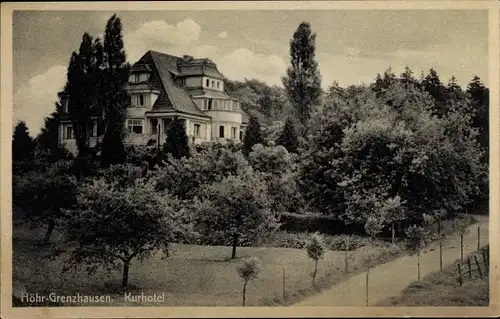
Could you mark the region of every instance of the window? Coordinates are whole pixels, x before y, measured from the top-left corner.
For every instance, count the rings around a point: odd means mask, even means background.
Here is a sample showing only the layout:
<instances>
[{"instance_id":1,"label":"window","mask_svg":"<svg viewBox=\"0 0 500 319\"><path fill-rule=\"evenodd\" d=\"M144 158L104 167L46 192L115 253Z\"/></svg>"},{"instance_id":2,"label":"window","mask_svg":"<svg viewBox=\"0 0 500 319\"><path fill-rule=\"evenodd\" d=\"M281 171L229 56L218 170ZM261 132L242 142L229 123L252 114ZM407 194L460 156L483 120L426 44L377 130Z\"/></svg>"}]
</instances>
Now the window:
<instances>
[{"instance_id":1,"label":"window","mask_svg":"<svg viewBox=\"0 0 500 319\"><path fill-rule=\"evenodd\" d=\"M239 139L242 140L243 140L243 131L240 130L239 135Z\"/></svg>"},{"instance_id":2,"label":"window","mask_svg":"<svg viewBox=\"0 0 500 319\"><path fill-rule=\"evenodd\" d=\"M210 85L210 80L208 79L206 79L206 87L209 87Z\"/></svg>"},{"instance_id":3,"label":"window","mask_svg":"<svg viewBox=\"0 0 500 319\"><path fill-rule=\"evenodd\" d=\"M236 137L237 128L236 127L232 127L231 130L231 138L235 139Z\"/></svg>"},{"instance_id":4,"label":"window","mask_svg":"<svg viewBox=\"0 0 500 319\"><path fill-rule=\"evenodd\" d=\"M134 83L139 83L140 81L140 75L139 74L135 74L134 77Z\"/></svg>"},{"instance_id":5,"label":"window","mask_svg":"<svg viewBox=\"0 0 500 319\"><path fill-rule=\"evenodd\" d=\"M224 126L220 126L219 129L219 136L220 138L224 138Z\"/></svg>"},{"instance_id":6,"label":"window","mask_svg":"<svg viewBox=\"0 0 500 319\"><path fill-rule=\"evenodd\" d=\"M128 122L128 131L129 133L138 134L142 134L143 132L143 120L139 119L129 119Z\"/></svg>"},{"instance_id":7,"label":"window","mask_svg":"<svg viewBox=\"0 0 500 319\"><path fill-rule=\"evenodd\" d=\"M211 85L211 87L215 87L215 82L216 81L212 80Z\"/></svg>"},{"instance_id":8,"label":"window","mask_svg":"<svg viewBox=\"0 0 500 319\"><path fill-rule=\"evenodd\" d=\"M182 78L178 78L180 79L177 79L177 83L179 87L184 87L186 84L186 79Z\"/></svg>"},{"instance_id":9,"label":"window","mask_svg":"<svg viewBox=\"0 0 500 319\"><path fill-rule=\"evenodd\" d=\"M209 100L205 99L203 101L203 109L206 110L208 109L208 101Z\"/></svg>"},{"instance_id":10,"label":"window","mask_svg":"<svg viewBox=\"0 0 500 319\"><path fill-rule=\"evenodd\" d=\"M232 109L233 111L237 111L237 105L236 101L231 101L232 107Z\"/></svg>"},{"instance_id":11,"label":"window","mask_svg":"<svg viewBox=\"0 0 500 319\"><path fill-rule=\"evenodd\" d=\"M200 124L194 124L194 136L195 136L199 137L200 135Z\"/></svg>"},{"instance_id":12,"label":"window","mask_svg":"<svg viewBox=\"0 0 500 319\"><path fill-rule=\"evenodd\" d=\"M217 89L221 88L220 87L220 81L217 81Z\"/></svg>"},{"instance_id":13,"label":"window","mask_svg":"<svg viewBox=\"0 0 500 319\"><path fill-rule=\"evenodd\" d=\"M216 99L214 101L214 109L220 109L219 103L220 101Z\"/></svg>"},{"instance_id":14,"label":"window","mask_svg":"<svg viewBox=\"0 0 500 319\"><path fill-rule=\"evenodd\" d=\"M97 121L94 121L93 124L92 130L90 134L91 137L97 137L97 128L98 130L97 123L98 125Z\"/></svg>"},{"instance_id":15,"label":"window","mask_svg":"<svg viewBox=\"0 0 500 319\"><path fill-rule=\"evenodd\" d=\"M211 110L212 108L212 99L209 99L208 102L208 110Z\"/></svg>"},{"instance_id":16,"label":"window","mask_svg":"<svg viewBox=\"0 0 500 319\"><path fill-rule=\"evenodd\" d=\"M64 98L63 105L63 112L68 113L68 110L69 100L67 97L65 100Z\"/></svg>"},{"instance_id":17,"label":"window","mask_svg":"<svg viewBox=\"0 0 500 319\"><path fill-rule=\"evenodd\" d=\"M63 126L63 139L73 139L73 127L70 125L67 125Z\"/></svg>"},{"instance_id":18,"label":"window","mask_svg":"<svg viewBox=\"0 0 500 319\"><path fill-rule=\"evenodd\" d=\"M157 119L151 119L150 121L151 133L152 135L156 135L158 132L158 125L159 123Z\"/></svg>"},{"instance_id":19,"label":"window","mask_svg":"<svg viewBox=\"0 0 500 319\"><path fill-rule=\"evenodd\" d=\"M141 95L139 95L139 104L140 106L144 106L144 97L141 93Z\"/></svg>"}]
</instances>

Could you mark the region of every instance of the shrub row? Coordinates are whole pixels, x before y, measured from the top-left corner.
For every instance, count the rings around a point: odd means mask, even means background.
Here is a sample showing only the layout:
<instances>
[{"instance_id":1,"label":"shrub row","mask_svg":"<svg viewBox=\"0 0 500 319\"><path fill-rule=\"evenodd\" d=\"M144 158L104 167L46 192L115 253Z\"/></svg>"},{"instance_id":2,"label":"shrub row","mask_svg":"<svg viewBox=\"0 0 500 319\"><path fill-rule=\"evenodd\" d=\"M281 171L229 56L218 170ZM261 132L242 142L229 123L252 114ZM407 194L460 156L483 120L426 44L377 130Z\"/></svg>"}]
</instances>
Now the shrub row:
<instances>
[{"instance_id":1,"label":"shrub row","mask_svg":"<svg viewBox=\"0 0 500 319\"><path fill-rule=\"evenodd\" d=\"M311 233L303 232L295 232L279 231L268 236L261 244L261 246L270 247L288 248L303 249ZM352 251L368 245L371 241L369 238L353 235L335 235L337 236L324 235L323 238L325 245L328 249L336 251L344 251L347 243L347 250Z\"/></svg>"}]
</instances>

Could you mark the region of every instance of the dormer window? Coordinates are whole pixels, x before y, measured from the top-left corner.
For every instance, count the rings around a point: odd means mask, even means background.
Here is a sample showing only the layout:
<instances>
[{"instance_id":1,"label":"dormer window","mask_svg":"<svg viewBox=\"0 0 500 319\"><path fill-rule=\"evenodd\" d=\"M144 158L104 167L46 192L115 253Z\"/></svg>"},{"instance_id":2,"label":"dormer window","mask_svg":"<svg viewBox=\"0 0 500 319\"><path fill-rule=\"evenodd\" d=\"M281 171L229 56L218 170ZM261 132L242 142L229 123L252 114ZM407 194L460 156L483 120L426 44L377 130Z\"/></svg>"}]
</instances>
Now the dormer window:
<instances>
[{"instance_id":1,"label":"dormer window","mask_svg":"<svg viewBox=\"0 0 500 319\"><path fill-rule=\"evenodd\" d=\"M210 81L208 78L206 81L206 87L209 87L210 85Z\"/></svg>"},{"instance_id":2,"label":"dormer window","mask_svg":"<svg viewBox=\"0 0 500 319\"><path fill-rule=\"evenodd\" d=\"M62 103L63 105L63 111L64 113L68 113L69 99L67 98L65 99L64 99Z\"/></svg>"}]
</instances>

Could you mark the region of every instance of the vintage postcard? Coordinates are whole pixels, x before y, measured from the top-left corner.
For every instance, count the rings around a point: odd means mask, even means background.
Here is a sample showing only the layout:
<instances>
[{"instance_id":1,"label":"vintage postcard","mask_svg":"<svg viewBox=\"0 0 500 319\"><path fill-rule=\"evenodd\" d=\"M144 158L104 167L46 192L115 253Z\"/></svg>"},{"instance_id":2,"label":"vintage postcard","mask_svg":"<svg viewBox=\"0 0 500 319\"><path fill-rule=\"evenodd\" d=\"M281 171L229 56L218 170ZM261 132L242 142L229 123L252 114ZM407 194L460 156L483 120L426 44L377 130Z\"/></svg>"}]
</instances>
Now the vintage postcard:
<instances>
[{"instance_id":1,"label":"vintage postcard","mask_svg":"<svg viewBox=\"0 0 500 319\"><path fill-rule=\"evenodd\" d=\"M498 232L499 174L500 3L496 1L407 1L201 2L167 2L2 3L1 108L1 278L2 318L264 317L411 316L499 316Z\"/></svg>"}]
</instances>

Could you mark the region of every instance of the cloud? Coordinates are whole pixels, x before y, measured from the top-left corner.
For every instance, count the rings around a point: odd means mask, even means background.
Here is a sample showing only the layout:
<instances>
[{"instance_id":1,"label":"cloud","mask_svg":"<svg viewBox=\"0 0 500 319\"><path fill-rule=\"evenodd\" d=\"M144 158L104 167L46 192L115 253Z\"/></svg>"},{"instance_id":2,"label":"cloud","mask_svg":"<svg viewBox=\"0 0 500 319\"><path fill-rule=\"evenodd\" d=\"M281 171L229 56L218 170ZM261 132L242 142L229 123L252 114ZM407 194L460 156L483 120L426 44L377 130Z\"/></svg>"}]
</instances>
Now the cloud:
<instances>
[{"instance_id":1,"label":"cloud","mask_svg":"<svg viewBox=\"0 0 500 319\"><path fill-rule=\"evenodd\" d=\"M219 38L223 39L228 37L228 33L225 31L223 31L218 34L218 38Z\"/></svg>"},{"instance_id":2,"label":"cloud","mask_svg":"<svg viewBox=\"0 0 500 319\"><path fill-rule=\"evenodd\" d=\"M204 45L198 45L193 48L188 52L187 53L192 56L202 58L209 58L214 59L216 54L219 53L219 49L216 46L203 44Z\"/></svg>"},{"instance_id":3,"label":"cloud","mask_svg":"<svg viewBox=\"0 0 500 319\"><path fill-rule=\"evenodd\" d=\"M201 27L193 19L187 19L175 25L170 24L164 20L155 20L146 22L141 25L137 29L125 34L124 37L125 48L128 56L128 60L133 63L137 61L143 54L149 50L155 50L180 55L184 53L189 49L190 45L199 39L201 31Z\"/></svg>"},{"instance_id":4,"label":"cloud","mask_svg":"<svg viewBox=\"0 0 500 319\"><path fill-rule=\"evenodd\" d=\"M285 74L287 66L285 61L280 57L273 54L269 55L259 54L245 48L239 48L227 54L218 61L218 68L227 78L234 80L242 80L246 78L251 79L255 78L265 82L270 85L281 85L281 76Z\"/></svg>"},{"instance_id":5,"label":"cloud","mask_svg":"<svg viewBox=\"0 0 500 319\"><path fill-rule=\"evenodd\" d=\"M40 130L44 123L44 117L55 111L55 107L54 102L58 100L57 93L65 86L67 66L59 65L54 65L43 73L33 77L22 87L14 94L13 101L13 125L16 125L17 121L22 120L26 122L32 136L36 136Z\"/></svg>"}]
</instances>

